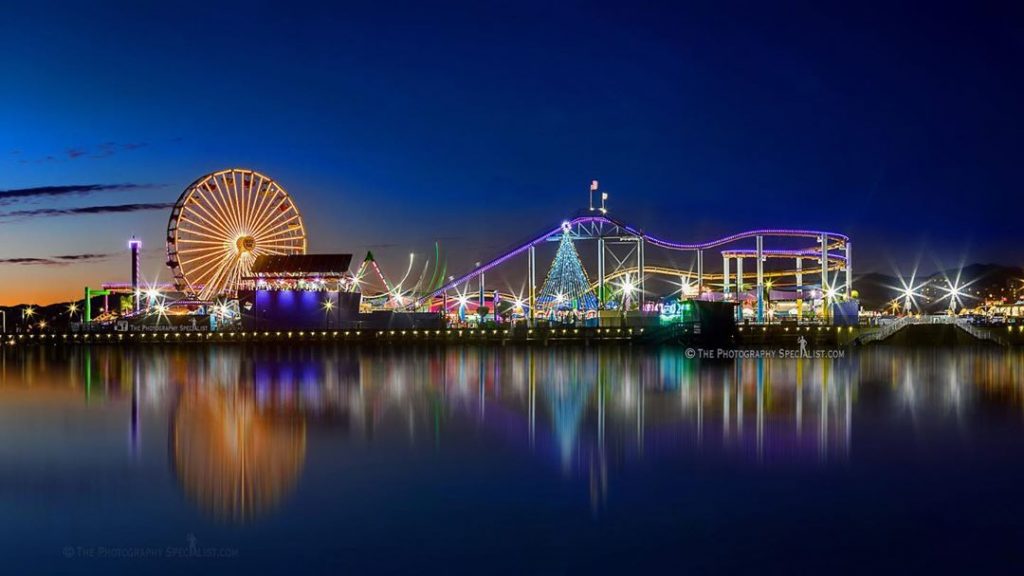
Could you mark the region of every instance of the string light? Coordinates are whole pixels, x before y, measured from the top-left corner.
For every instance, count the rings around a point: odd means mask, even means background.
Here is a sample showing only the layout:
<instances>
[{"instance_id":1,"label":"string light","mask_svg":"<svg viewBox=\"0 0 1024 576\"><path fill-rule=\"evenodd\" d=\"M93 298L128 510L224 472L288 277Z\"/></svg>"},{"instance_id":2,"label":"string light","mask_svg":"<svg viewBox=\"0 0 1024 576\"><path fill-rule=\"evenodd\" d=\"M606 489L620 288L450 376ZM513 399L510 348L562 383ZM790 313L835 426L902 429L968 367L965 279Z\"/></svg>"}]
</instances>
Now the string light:
<instances>
[{"instance_id":1,"label":"string light","mask_svg":"<svg viewBox=\"0 0 1024 576\"><path fill-rule=\"evenodd\" d=\"M592 310L597 308L597 300L572 240L571 226L563 225L563 234L557 251L537 300L541 304L553 304L556 309Z\"/></svg>"}]
</instances>

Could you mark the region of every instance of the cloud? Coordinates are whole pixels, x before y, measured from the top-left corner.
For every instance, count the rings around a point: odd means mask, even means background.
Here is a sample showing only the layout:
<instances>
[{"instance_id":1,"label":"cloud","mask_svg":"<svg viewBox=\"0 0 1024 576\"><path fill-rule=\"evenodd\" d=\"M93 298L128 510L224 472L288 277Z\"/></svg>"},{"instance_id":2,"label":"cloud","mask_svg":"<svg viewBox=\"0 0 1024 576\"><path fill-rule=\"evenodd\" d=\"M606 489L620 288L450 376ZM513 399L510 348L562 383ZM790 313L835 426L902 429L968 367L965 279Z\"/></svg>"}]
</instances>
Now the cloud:
<instances>
[{"instance_id":1,"label":"cloud","mask_svg":"<svg viewBox=\"0 0 1024 576\"><path fill-rule=\"evenodd\" d=\"M55 186L46 186L4 190L0 190L0 206L10 204L17 201L38 198L47 198L67 196L77 196L110 191L124 191L145 189L155 187L151 185L128 183L120 184L86 184Z\"/></svg>"},{"instance_id":2,"label":"cloud","mask_svg":"<svg viewBox=\"0 0 1024 576\"><path fill-rule=\"evenodd\" d=\"M61 155L49 154L43 156L32 158L23 157L20 149L11 151L11 156L19 156L18 162L24 164L31 162L38 163L48 163L60 161L73 161L81 158L90 159L99 159L109 157L120 151L134 151L149 146L150 142L145 141L123 142L117 142L107 141L99 144L67 147ZM175 138L169 142L178 142L181 138Z\"/></svg>"},{"instance_id":3,"label":"cloud","mask_svg":"<svg viewBox=\"0 0 1024 576\"><path fill-rule=\"evenodd\" d=\"M156 210L165 210L173 207L175 203L135 203L131 204L104 205L70 208L48 208L17 210L0 213L0 220L8 221L29 218L66 216L121 213L127 213Z\"/></svg>"},{"instance_id":4,"label":"cloud","mask_svg":"<svg viewBox=\"0 0 1024 576\"><path fill-rule=\"evenodd\" d=\"M55 262L49 259L45 258L21 257L16 257L14 258L6 258L0 259L0 264L34 265L46 265L55 264Z\"/></svg>"},{"instance_id":5,"label":"cloud","mask_svg":"<svg viewBox=\"0 0 1024 576\"><path fill-rule=\"evenodd\" d=\"M5 264L29 266L33 265L46 266L62 266L74 263L102 260L115 256L114 254L83 253L85 254L74 254L53 256L48 258L34 257L22 257L0 258L0 266Z\"/></svg>"},{"instance_id":6,"label":"cloud","mask_svg":"<svg viewBox=\"0 0 1024 576\"><path fill-rule=\"evenodd\" d=\"M105 259L116 255L114 254L109 254L86 253L82 254L60 255L53 257L54 259L64 261L91 261Z\"/></svg>"}]
</instances>

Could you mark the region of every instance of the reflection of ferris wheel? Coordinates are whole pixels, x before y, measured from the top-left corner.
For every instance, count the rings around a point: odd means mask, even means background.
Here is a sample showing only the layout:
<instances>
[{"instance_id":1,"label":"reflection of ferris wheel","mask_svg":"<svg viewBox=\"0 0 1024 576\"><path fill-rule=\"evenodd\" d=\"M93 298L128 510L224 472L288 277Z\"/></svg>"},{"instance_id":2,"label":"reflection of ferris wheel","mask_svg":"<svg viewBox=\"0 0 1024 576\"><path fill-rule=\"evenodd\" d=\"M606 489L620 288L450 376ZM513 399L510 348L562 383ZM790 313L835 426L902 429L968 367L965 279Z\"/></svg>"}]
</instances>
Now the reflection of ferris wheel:
<instances>
[{"instance_id":1,"label":"reflection of ferris wheel","mask_svg":"<svg viewBox=\"0 0 1024 576\"><path fill-rule=\"evenodd\" d=\"M244 169L228 169L203 176L187 187L176 202L168 224L167 241L168 263L174 274L177 288L204 300L210 300L219 295L235 295L240 277L248 275L256 256L300 254L306 251L306 236L301 216L291 197L275 181L257 172Z\"/></svg>"}]
</instances>

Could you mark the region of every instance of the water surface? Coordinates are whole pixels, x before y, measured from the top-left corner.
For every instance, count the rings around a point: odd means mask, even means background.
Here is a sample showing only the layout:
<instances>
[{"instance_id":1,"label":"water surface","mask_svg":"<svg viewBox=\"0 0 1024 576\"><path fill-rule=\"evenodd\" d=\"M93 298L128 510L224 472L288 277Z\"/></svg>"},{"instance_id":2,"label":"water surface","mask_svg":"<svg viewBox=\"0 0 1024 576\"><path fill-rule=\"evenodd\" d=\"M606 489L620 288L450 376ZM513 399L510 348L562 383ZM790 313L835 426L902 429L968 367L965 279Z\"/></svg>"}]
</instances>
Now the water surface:
<instances>
[{"instance_id":1,"label":"water surface","mask_svg":"<svg viewBox=\"0 0 1024 576\"><path fill-rule=\"evenodd\" d=\"M870 349L838 359L752 359L721 361L688 359L681 348L377 348L240 346L94 347L5 350L0 371L0 547L6 573L50 572L161 573L240 571L284 573L319 567L337 573L544 573L670 571L677 573L722 572L1006 571L1021 565L1024 530L1024 354L996 349Z\"/></svg>"}]
</instances>

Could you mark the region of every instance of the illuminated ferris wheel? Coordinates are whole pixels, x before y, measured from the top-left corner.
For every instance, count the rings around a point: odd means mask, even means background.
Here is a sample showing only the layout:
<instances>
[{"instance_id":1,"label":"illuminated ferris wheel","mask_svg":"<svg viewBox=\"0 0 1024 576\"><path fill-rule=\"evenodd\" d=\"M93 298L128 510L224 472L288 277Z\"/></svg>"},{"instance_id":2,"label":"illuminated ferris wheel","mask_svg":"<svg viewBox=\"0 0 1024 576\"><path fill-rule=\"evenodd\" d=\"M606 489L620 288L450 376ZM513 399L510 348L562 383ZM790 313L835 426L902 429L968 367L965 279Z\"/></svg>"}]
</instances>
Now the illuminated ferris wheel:
<instances>
[{"instance_id":1,"label":"illuminated ferris wheel","mask_svg":"<svg viewBox=\"0 0 1024 576\"><path fill-rule=\"evenodd\" d=\"M284 255L306 253L306 237L301 215L292 199L280 185L265 175L246 169L228 169L203 176L187 187L176 202L169 221L167 235L168 265L173 271L177 288L203 300L211 300L220 295L234 296L240 279L248 275L255 258L260 255Z\"/></svg>"}]
</instances>

